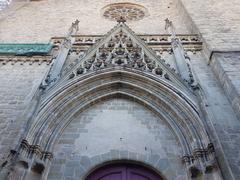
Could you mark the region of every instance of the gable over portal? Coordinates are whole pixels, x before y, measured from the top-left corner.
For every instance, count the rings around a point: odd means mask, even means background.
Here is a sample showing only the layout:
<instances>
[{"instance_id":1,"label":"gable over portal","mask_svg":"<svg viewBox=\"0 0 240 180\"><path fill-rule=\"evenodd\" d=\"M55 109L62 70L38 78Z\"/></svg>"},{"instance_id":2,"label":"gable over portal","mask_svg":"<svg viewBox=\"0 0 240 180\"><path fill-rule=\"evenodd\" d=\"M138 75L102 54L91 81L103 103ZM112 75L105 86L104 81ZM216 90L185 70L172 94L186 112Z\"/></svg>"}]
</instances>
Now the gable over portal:
<instances>
[{"instance_id":1,"label":"gable over portal","mask_svg":"<svg viewBox=\"0 0 240 180\"><path fill-rule=\"evenodd\" d=\"M198 177L207 172L219 171L215 158L213 145L210 141L202 120L202 116L196 91L199 87L192 72L190 60L185 51L184 46L195 52L201 45L198 39L191 38L193 36L176 35L172 22L166 19L166 28L172 35L150 35L145 38L138 35L129 28L124 18L131 18L126 15L117 17L118 24L105 35L100 37L94 42L85 38L84 45L78 42L79 21L77 20L72 24L66 37L59 39L60 45L53 47L50 67L39 87L34 94L29 109L25 116L28 121L24 137L18 147L18 154L12 158L14 170L9 177L24 177L31 178L35 176L39 178L47 178L52 158L59 152L55 149L56 145L64 135L65 130L69 128L77 115L99 103L108 100L124 98L140 104L147 109L149 113L156 115L159 124L168 127L168 135L175 138L172 143L180 149L172 158L176 161L183 161L185 165L178 163L181 170L186 169L183 174L189 173L191 177ZM96 115L99 119L103 118L107 119L111 113L114 120L123 118L122 122L128 122L137 135L140 131L134 127L137 123L132 122L130 117L116 114L112 110L110 114L106 113L104 117L100 113ZM173 63L169 64L162 58L163 51L167 51ZM170 178L169 172L163 167L159 167L159 172ZM40 53L34 50L30 53L26 52L20 55L27 55L34 57ZM155 145L160 151L169 152L164 145ZM149 148L140 143L138 148L144 151ZM159 162L149 162L148 165L155 166ZM103 122L103 132L108 130ZM69 144L72 151L77 147ZM90 170L95 167L90 166L84 170ZM153 138L149 136L148 141L152 142ZM89 162L89 158L81 157L85 160ZM150 116L148 123L154 117ZM127 149L127 154L132 152ZM86 49L79 52L78 49ZM162 162L166 160L157 159ZM139 18L142 12L139 11ZM114 121L109 125L114 125ZM188 40L192 42L183 42Z\"/></svg>"}]
</instances>

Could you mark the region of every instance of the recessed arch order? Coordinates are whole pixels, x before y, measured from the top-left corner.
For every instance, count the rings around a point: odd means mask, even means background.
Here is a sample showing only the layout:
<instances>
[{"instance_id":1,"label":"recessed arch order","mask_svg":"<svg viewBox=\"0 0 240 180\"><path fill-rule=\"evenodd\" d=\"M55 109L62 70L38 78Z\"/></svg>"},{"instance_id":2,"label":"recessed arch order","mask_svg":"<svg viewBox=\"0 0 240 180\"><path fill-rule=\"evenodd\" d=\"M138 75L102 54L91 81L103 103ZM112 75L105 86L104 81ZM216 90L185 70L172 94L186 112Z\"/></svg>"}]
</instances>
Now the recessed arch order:
<instances>
[{"instance_id":1,"label":"recessed arch order","mask_svg":"<svg viewBox=\"0 0 240 180\"><path fill-rule=\"evenodd\" d=\"M40 110L31 125L25 139L31 144L39 145L45 152L54 152L53 149L57 139L60 137L63 131L70 122L72 116L77 113L84 110L93 104L97 102L108 98L121 96L138 102L142 104L153 111L167 123L177 138L181 145L183 156L189 155L193 152L194 148L203 149L209 144L209 140L202 124L196 104L188 94L180 90L173 85L161 79L142 72L138 72L124 69L109 69L104 71L91 73L80 76L66 82L61 82L56 86L49 90L49 92L41 102Z\"/></svg>"}]
</instances>

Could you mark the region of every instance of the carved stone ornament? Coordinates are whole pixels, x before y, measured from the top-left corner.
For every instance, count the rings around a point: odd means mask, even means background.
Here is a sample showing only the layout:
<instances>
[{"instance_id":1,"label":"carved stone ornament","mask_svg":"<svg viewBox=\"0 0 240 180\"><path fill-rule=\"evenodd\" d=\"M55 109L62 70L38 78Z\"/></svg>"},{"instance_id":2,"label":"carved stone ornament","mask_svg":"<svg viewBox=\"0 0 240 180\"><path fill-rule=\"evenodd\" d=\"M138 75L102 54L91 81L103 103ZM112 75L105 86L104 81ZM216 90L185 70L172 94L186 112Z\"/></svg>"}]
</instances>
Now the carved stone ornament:
<instances>
[{"instance_id":1,"label":"carved stone ornament","mask_svg":"<svg viewBox=\"0 0 240 180\"><path fill-rule=\"evenodd\" d=\"M43 151L39 145L31 145L26 141L28 140L22 140L22 141L19 147L18 151L16 151L12 150L9 156L9 157L5 162L5 163L1 165L0 171L1 171L0 175L0 179L14 179L18 180L23 179L23 177L27 179L32 179L32 171L35 175L34 176L42 177L43 178L45 174L49 169L49 165L53 157L53 153Z\"/></svg>"},{"instance_id":2,"label":"carved stone ornament","mask_svg":"<svg viewBox=\"0 0 240 180\"><path fill-rule=\"evenodd\" d=\"M141 35L143 34L137 34L138 38L139 36L143 42L147 44L149 48L151 48L155 51L160 53L161 55L163 52L167 52L172 55L171 46L172 41L171 39L171 35L167 34L154 35L152 34L147 34ZM81 53L86 51L92 46L105 38L104 37L103 35L74 35L73 37L75 38L75 42L72 46L72 51L78 54L82 54ZM201 40L197 34L182 34L180 35L176 35L176 39L177 38L182 41L181 42L184 48L184 50L189 51L195 54L197 51L201 51L202 49L202 44ZM65 37L54 37L50 40L54 45L55 49L57 50L62 42L64 41Z\"/></svg>"},{"instance_id":3,"label":"carved stone ornament","mask_svg":"<svg viewBox=\"0 0 240 180\"><path fill-rule=\"evenodd\" d=\"M7 55L5 56L0 56L0 63L3 65L9 64L9 62L12 66L13 65L17 63L21 64L19 65L24 65L26 64L31 65L37 63L39 65L44 64L44 63L48 65L50 64L52 60L52 56L51 55L39 56L11 56Z\"/></svg>"},{"instance_id":4,"label":"carved stone ornament","mask_svg":"<svg viewBox=\"0 0 240 180\"><path fill-rule=\"evenodd\" d=\"M144 17L148 15L147 9L144 6L136 4L130 3L114 3L106 6L102 9L102 13L103 17L107 19L121 22L130 21L135 21L143 19Z\"/></svg>"},{"instance_id":5,"label":"carved stone ornament","mask_svg":"<svg viewBox=\"0 0 240 180\"><path fill-rule=\"evenodd\" d=\"M20 147L20 156L21 154L24 158L25 157L29 158L34 157L38 159L43 161L50 160L53 158L53 154L49 152L42 151L41 147L38 145L31 145L25 140L23 140Z\"/></svg>"},{"instance_id":6,"label":"carved stone ornament","mask_svg":"<svg viewBox=\"0 0 240 180\"><path fill-rule=\"evenodd\" d=\"M182 157L183 162L185 163L189 171L190 176L193 178L200 176L205 173L209 173L213 171L217 166L217 163L215 157L215 152L214 147L212 143L210 143L206 148L202 149L194 149L191 155L187 155Z\"/></svg>"},{"instance_id":7,"label":"carved stone ornament","mask_svg":"<svg viewBox=\"0 0 240 180\"><path fill-rule=\"evenodd\" d=\"M118 67L127 68L143 71L145 71L148 73L153 73L153 74L164 78L171 81L170 75L164 69L161 64L147 54L144 48L133 40L122 28L120 28L116 33L112 34L110 39L100 46L93 55L88 57L84 56L79 59L80 63L75 65L78 66L76 70L69 74L69 79L75 78L75 75L79 76L79 75L93 71L96 71L108 68ZM165 62L160 56L158 61ZM65 71L72 68L68 67Z\"/></svg>"}]
</instances>

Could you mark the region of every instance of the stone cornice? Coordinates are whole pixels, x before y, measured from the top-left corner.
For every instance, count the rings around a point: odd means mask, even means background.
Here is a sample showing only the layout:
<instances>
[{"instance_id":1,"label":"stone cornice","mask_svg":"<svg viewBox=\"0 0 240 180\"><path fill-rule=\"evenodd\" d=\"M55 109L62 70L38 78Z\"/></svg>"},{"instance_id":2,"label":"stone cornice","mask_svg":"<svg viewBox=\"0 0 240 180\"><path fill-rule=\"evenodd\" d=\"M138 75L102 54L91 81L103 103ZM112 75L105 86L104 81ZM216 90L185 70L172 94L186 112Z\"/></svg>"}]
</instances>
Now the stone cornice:
<instances>
[{"instance_id":1,"label":"stone cornice","mask_svg":"<svg viewBox=\"0 0 240 180\"><path fill-rule=\"evenodd\" d=\"M40 66L43 62L44 63L50 64L52 60L52 53L58 51L60 45L66 37L52 37L50 43L46 44L0 44L0 64L4 65L10 63L13 65L18 62L22 65L26 63L30 65L37 62ZM139 34L138 36L152 49L159 52L160 54L165 51L171 53L171 36L168 34L156 34L146 35ZM72 47L72 51L74 51L78 53L87 51L87 50L105 37L102 35L72 35L76 40ZM198 35L194 34L178 34L177 36L181 41L186 51L190 51L194 52L202 50L202 44L201 40Z\"/></svg>"},{"instance_id":2,"label":"stone cornice","mask_svg":"<svg viewBox=\"0 0 240 180\"><path fill-rule=\"evenodd\" d=\"M153 34L149 35L145 34L145 35L140 34L136 36L138 36L151 48L154 50L159 50L160 52L165 51L171 51L171 36L168 34ZM73 45L73 50L77 51L77 52L86 50L90 47L104 38L104 36L100 35L74 35L75 39L76 39L74 44ZM194 52L202 50L202 43L201 39L198 35L194 34L179 34L176 36L180 39L182 44L183 44L185 50ZM65 37L54 37L50 40L55 46L59 46L61 44Z\"/></svg>"},{"instance_id":3,"label":"stone cornice","mask_svg":"<svg viewBox=\"0 0 240 180\"><path fill-rule=\"evenodd\" d=\"M10 63L12 65L17 64L15 63L20 63L20 65L28 64L31 65L34 63L38 63L40 65L43 63L50 64L52 59L52 56L51 55L39 56L20 56L10 55L12 56L7 55L3 55L1 56L0 57L0 64L4 65Z\"/></svg>"}]
</instances>

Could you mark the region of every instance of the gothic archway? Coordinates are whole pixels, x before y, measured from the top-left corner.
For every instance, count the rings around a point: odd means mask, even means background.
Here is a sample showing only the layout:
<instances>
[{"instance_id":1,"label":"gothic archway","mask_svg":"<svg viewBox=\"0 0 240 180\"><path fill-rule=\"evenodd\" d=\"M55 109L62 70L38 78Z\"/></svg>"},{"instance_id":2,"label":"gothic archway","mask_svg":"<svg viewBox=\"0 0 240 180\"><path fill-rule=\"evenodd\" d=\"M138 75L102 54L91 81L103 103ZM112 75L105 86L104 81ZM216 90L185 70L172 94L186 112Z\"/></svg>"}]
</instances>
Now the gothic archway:
<instances>
[{"instance_id":1,"label":"gothic archway","mask_svg":"<svg viewBox=\"0 0 240 180\"><path fill-rule=\"evenodd\" d=\"M171 129L163 119L155 114L147 105L140 102L138 100L122 94L113 94L113 95L103 98L93 104L85 110L77 113L72 117L70 122L59 137L53 150L54 156L48 178L50 180L54 179L55 175L58 174L59 178L66 174L75 178L85 175L85 171L80 174L78 173L84 169L88 172L102 164L108 163L114 161L136 161L145 164L149 167L154 167L157 171L163 173L168 179L171 175L177 177L182 175L186 178L186 169L179 158L182 153L181 147L177 139ZM62 169L61 173L55 171L60 167ZM75 174L68 174L69 171L75 172Z\"/></svg>"},{"instance_id":2,"label":"gothic archway","mask_svg":"<svg viewBox=\"0 0 240 180\"><path fill-rule=\"evenodd\" d=\"M124 96L129 99L133 99L141 104L143 104L153 111L167 123L168 123L176 137L177 137L182 149L182 157L188 165L194 166L200 162L210 160L208 156L211 155L211 147L207 146L209 142L208 137L200 120L198 110L194 108L194 102L188 96L172 86L171 84L149 75L126 69L113 69L115 68L100 72L101 73L77 77L74 80L61 85L61 87L51 91L42 103L40 110L34 121L31 125L25 140L22 144L22 154L29 156L28 153L30 149L35 148L43 147L39 154L40 157L48 157L48 152L54 152L54 146L63 131L70 122L72 116L73 116L78 112L82 111L97 102L111 97ZM33 146L29 144L38 144ZM199 165L196 170L198 172Z\"/></svg>"},{"instance_id":3,"label":"gothic archway","mask_svg":"<svg viewBox=\"0 0 240 180\"><path fill-rule=\"evenodd\" d=\"M41 169L41 171L37 171L42 178L47 178L52 158L54 154L54 148L59 138L65 129L71 122L73 116L100 101L115 97L124 97L135 101L145 106L152 111L169 126L172 132L177 138L182 153L178 159L183 160L194 176L197 176L202 173L211 169L214 163L214 150L206 132L201 117L201 112L199 107L197 98L194 94L188 83L191 83L191 78L183 80L178 75L173 69L171 69L150 50L125 24L119 23L106 38L88 50L88 53L80 59L70 71L62 69L65 61L70 51L67 45L72 37L67 41L63 43L62 50L59 55L60 61L53 65L45 81L47 84L41 84L39 92L41 93L27 130L23 141L20 146L18 161L27 163L26 170L22 171L22 174L26 174L24 171L33 171Z\"/></svg>"}]
</instances>

